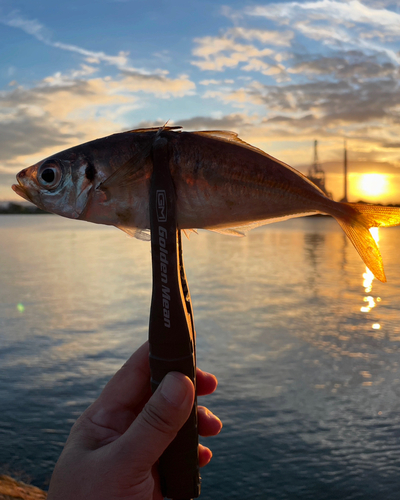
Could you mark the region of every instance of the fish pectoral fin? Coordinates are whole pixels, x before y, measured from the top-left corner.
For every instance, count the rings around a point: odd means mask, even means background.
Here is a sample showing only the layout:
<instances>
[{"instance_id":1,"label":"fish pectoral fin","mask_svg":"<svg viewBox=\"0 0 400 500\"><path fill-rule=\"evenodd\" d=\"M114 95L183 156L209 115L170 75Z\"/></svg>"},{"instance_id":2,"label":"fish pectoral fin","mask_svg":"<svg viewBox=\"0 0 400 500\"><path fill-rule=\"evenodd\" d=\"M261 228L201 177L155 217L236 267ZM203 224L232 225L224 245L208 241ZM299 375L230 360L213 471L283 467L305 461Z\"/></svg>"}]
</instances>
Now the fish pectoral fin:
<instances>
[{"instance_id":1,"label":"fish pectoral fin","mask_svg":"<svg viewBox=\"0 0 400 500\"><path fill-rule=\"evenodd\" d=\"M134 153L132 157L124 163L100 184L97 188L99 190L105 190L111 187L117 187L124 186L135 183L140 178L142 178L142 168L144 165L151 152L152 143L150 140L147 144Z\"/></svg>"},{"instance_id":2,"label":"fish pectoral fin","mask_svg":"<svg viewBox=\"0 0 400 500\"><path fill-rule=\"evenodd\" d=\"M134 237L137 239L144 241L150 241L151 237L149 229L145 229L133 228L121 225L115 225L115 227L116 227L124 232L130 237Z\"/></svg>"},{"instance_id":3,"label":"fish pectoral fin","mask_svg":"<svg viewBox=\"0 0 400 500\"><path fill-rule=\"evenodd\" d=\"M144 241L150 241L151 239L151 234L149 229L136 229L136 231L134 235L133 236L137 239Z\"/></svg>"}]
</instances>

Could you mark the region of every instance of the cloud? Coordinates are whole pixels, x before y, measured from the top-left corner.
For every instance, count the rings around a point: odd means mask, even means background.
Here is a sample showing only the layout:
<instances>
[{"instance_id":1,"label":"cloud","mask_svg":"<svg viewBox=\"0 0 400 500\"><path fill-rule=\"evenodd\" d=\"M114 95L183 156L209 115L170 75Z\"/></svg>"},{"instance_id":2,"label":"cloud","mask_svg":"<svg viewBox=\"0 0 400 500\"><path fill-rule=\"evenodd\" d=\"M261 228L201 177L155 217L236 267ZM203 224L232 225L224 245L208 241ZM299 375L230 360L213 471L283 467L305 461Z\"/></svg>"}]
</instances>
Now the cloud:
<instances>
[{"instance_id":1,"label":"cloud","mask_svg":"<svg viewBox=\"0 0 400 500\"><path fill-rule=\"evenodd\" d=\"M128 52L120 51L118 55L115 56L109 55L101 51L91 51L72 44L67 44L57 41L53 41L49 30L43 25L36 20L23 18L16 10L7 16L0 18L0 22L5 25L23 30L26 33L33 36L38 40L47 45L63 50L80 54L85 57L87 61L93 64L103 62L114 65L118 67L125 67L128 63Z\"/></svg>"},{"instance_id":2,"label":"cloud","mask_svg":"<svg viewBox=\"0 0 400 500\"><path fill-rule=\"evenodd\" d=\"M48 114L59 120L66 118L76 111L94 106L115 105L122 102L126 102L126 97L112 93L113 81L106 78L91 78L87 79L75 78L69 75L64 75L59 72L51 76L45 78L34 87L30 88L19 86L0 93L0 103L1 107L0 120L4 122L6 118L10 118L19 113L23 110L26 116L35 115L44 116ZM76 70L72 75L81 73Z\"/></svg>"},{"instance_id":3,"label":"cloud","mask_svg":"<svg viewBox=\"0 0 400 500\"><path fill-rule=\"evenodd\" d=\"M259 6L249 7L244 10L245 14L252 17L260 17L275 21L283 25L290 24L291 28L296 30L306 37L323 42L327 46L341 47L345 44L379 53L385 53L393 62L400 63L400 56L396 50L383 44L384 40L398 40L400 36L400 14L387 8L381 7L376 8L362 3L358 0L343 1L333 0L315 0L317 1L300 2L274 3L267 6ZM376 35L373 39L371 36L371 30L375 31Z\"/></svg>"},{"instance_id":4,"label":"cloud","mask_svg":"<svg viewBox=\"0 0 400 500\"><path fill-rule=\"evenodd\" d=\"M255 29L250 29L237 26L233 28L227 30L226 35L229 37L242 39L250 41L256 41L260 42L264 44L268 44L276 46L282 46L286 47L290 46L291 40L293 39L294 35L293 31L289 30L284 31Z\"/></svg>"},{"instance_id":5,"label":"cloud","mask_svg":"<svg viewBox=\"0 0 400 500\"><path fill-rule=\"evenodd\" d=\"M282 77L286 71L277 59L277 46L289 46L294 33L290 31L283 32L257 29L247 29L238 26L227 30L222 35L197 38L194 41L196 45L192 52L196 59L191 63L204 71L216 71L221 72L227 69L239 68L243 71L250 72L259 72L266 75ZM251 41L256 43L243 43L243 41Z\"/></svg>"},{"instance_id":6,"label":"cloud","mask_svg":"<svg viewBox=\"0 0 400 500\"><path fill-rule=\"evenodd\" d=\"M217 79L206 79L199 81L200 86L201 85L207 86L212 85L231 84L235 83L233 79L215 80Z\"/></svg>"},{"instance_id":7,"label":"cloud","mask_svg":"<svg viewBox=\"0 0 400 500\"><path fill-rule=\"evenodd\" d=\"M185 131L204 130L228 130L238 132L246 127L251 126L251 120L247 115L235 113L237 114L223 115L219 117L205 116L196 116L186 119L181 119L176 122L172 120L168 122L168 125L172 125L181 126ZM143 121L137 124L136 128L158 127L164 125L163 121L157 120L155 121Z\"/></svg>"},{"instance_id":8,"label":"cloud","mask_svg":"<svg viewBox=\"0 0 400 500\"><path fill-rule=\"evenodd\" d=\"M390 77L397 73L397 67L391 62L380 62L376 56L372 56L366 55L359 51L349 51L332 56L313 56L311 59L296 63L287 70L290 74L313 75L320 75L338 79L366 78L371 79Z\"/></svg>"},{"instance_id":9,"label":"cloud","mask_svg":"<svg viewBox=\"0 0 400 500\"><path fill-rule=\"evenodd\" d=\"M274 141L290 143L288 159L298 161L299 149L293 145L317 137L340 138L345 135L357 141L357 149L366 151L366 158L372 158L375 152L388 161L399 163L398 148L383 148L384 144L397 145L400 132L400 98L398 41L400 37L400 14L394 12L391 2L371 2L328 0L316 0L303 2L277 2L266 5L254 5L235 12L231 9L225 13L236 25L216 36L197 39L194 53L199 59L197 66L210 72L211 83L201 97L222 102L224 106L239 108L242 116L258 116L260 121L253 120L246 133L260 146L271 147L266 138ZM249 79L240 81L237 76L229 88L222 84L223 78L214 79L212 71L221 72L231 69L229 65L249 74ZM268 48L272 53L259 56L243 49L249 46L260 51ZM280 32L284 34L281 45L276 44ZM262 30L263 22L270 30ZM238 52L237 45L244 47ZM249 23L257 25L254 29Z\"/></svg>"},{"instance_id":10,"label":"cloud","mask_svg":"<svg viewBox=\"0 0 400 500\"><path fill-rule=\"evenodd\" d=\"M0 169L4 171L15 171L37 161L58 149L62 149L91 138L116 130L116 125L107 117L107 113L102 113L100 108L115 107L121 104L121 96L113 96L108 93L104 93L101 85L96 84L96 80L90 81L78 81L64 85L53 85L48 81L41 81L37 87L29 89L18 87L0 94Z\"/></svg>"},{"instance_id":11,"label":"cloud","mask_svg":"<svg viewBox=\"0 0 400 500\"><path fill-rule=\"evenodd\" d=\"M226 104L232 103L236 106L240 105L242 109L240 116L248 117L249 109L256 110L251 120L243 118L242 123L236 124L245 135L245 139L286 162L295 166L311 156L305 156L305 152L315 138L334 143L333 153L344 136L350 138L365 165L369 161L384 161L400 166L400 155L397 147L400 134L400 114L398 104L400 100L400 86L394 73L388 77L385 72L384 78L352 78L333 81L309 81L278 85L269 85L254 81L238 89L228 92L214 90L212 97L222 100ZM365 73L365 67L358 72Z\"/></svg>"},{"instance_id":12,"label":"cloud","mask_svg":"<svg viewBox=\"0 0 400 500\"><path fill-rule=\"evenodd\" d=\"M86 49L73 44L64 43L53 39L51 32L46 27L36 20L32 19L27 19L20 15L16 10L6 16L0 17L0 23L12 27L17 28L34 37L39 41L49 46L65 51L76 53L84 57L85 61L91 65L104 63L114 66L120 70L125 72L139 75L143 75L144 78L151 75L147 70L132 67L129 58L129 51L119 51L117 55L111 55L101 51L95 51ZM156 57L165 59L167 53L164 51L156 54ZM165 73L161 70L156 70L151 73L154 75Z\"/></svg>"},{"instance_id":13,"label":"cloud","mask_svg":"<svg viewBox=\"0 0 400 500\"><path fill-rule=\"evenodd\" d=\"M121 116L137 107L143 106L146 101L145 95L161 98L179 98L194 93L196 86L186 74L171 78L168 71L159 69L151 71L135 68L129 61L127 52L121 51L116 55L110 55L100 51L95 51L54 40L50 31L37 20L24 18L17 12L13 12L7 16L1 18L0 22L25 32L45 44L61 50L76 53L82 56L83 62L80 67L63 73L57 72L44 78L30 87L21 87L13 80L10 90L0 92L0 158L2 170L13 171L46 156L55 149L68 147L121 129ZM103 76L109 65L116 67L117 72ZM100 64L106 65L101 76L96 76L100 71Z\"/></svg>"},{"instance_id":14,"label":"cloud","mask_svg":"<svg viewBox=\"0 0 400 500\"><path fill-rule=\"evenodd\" d=\"M396 3L392 0L363 0L363 3L368 6L377 9L388 8L392 8L392 9L396 7Z\"/></svg>"},{"instance_id":15,"label":"cloud","mask_svg":"<svg viewBox=\"0 0 400 500\"><path fill-rule=\"evenodd\" d=\"M21 109L14 114L13 120L0 120L0 170L9 171L4 165L12 165L14 159L35 154L42 149L49 147L59 147L69 141L74 136L62 131L57 127L51 126L50 120L44 120L40 117L30 116Z\"/></svg>"},{"instance_id":16,"label":"cloud","mask_svg":"<svg viewBox=\"0 0 400 500\"><path fill-rule=\"evenodd\" d=\"M207 70L222 71L226 68L235 68L239 63L248 62L256 59L261 60L260 58L274 54L270 48L259 49L253 45L238 43L228 36L222 37L206 37L195 39L197 46L193 51L193 55L202 59L191 63L203 70Z\"/></svg>"},{"instance_id":17,"label":"cloud","mask_svg":"<svg viewBox=\"0 0 400 500\"><path fill-rule=\"evenodd\" d=\"M134 107L140 106L138 94L142 92L159 97L181 97L192 91L195 85L185 76L172 79L164 75L144 75L125 72L113 77L92 77L93 73L91 66L84 65L78 70L72 71L68 74L56 73L43 79L30 89L15 85L9 90L0 92L0 159L3 170L15 170L40 159L55 149L65 148L121 129L121 115Z\"/></svg>"},{"instance_id":18,"label":"cloud","mask_svg":"<svg viewBox=\"0 0 400 500\"><path fill-rule=\"evenodd\" d=\"M377 27L384 28L387 33L399 37L400 15L394 11L383 8L376 8L370 7L362 3L358 0L342 1L334 0L315 0L317 1L299 2L290 2L279 4L271 4L267 6L256 6L245 9L246 15L260 16L276 20L302 16L307 18L307 20L327 20L334 21L341 24L346 23L358 23L371 25Z\"/></svg>"},{"instance_id":19,"label":"cloud","mask_svg":"<svg viewBox=\"0 0 400 500\"><path fill-rule=\"evenodd\" d=\"M256 82L231 93L220 96L226 101L236 101L249 102L265 108L266 120L282 121L297 123L305 117L313 117L316 130L323 126L323 128L373 123L377 120L395 124L399 120L398 105L400 98L400 86L393 74L382 79L365 80L361 79L330 81L315 81L278 86L266 85Z\"/></svg>"},{"instance_id":20,"label":"cloud","mask_svg":"<svg viewBox=\"0 0 400 500\"><path fill-rule=\"evenodd\" d=\"M186 74L175 79L167 78L168 71L163 74L144 74L134 70L121 70L121 74L124 78L117 85L126 91L137 92L139 91L152 94L158 97L167 98L172 96L179 97L192 94L196 87Z\"/></svg>"},{"instance_id":21,"label":"cloud","mask_svg":"<svg viewBox=\"0 0 400 500\"><path fill-rule=\"evenodd\" d=\"M225 130L238 132L247 126L251 125L249 117L243 114L230 114L222 116L219 118L215 118L207 116L197 116L184 120L179 120L179 124L187 130Z\"/></svg>"},{"instance_id":22,"label":"cloud","mask_svg":"<svg viewBox=\"0 0 400 500\"><path fill-rule=\"evenodd\" d=\"M7 16L0 19L1 23L11 27L22 29L25 33L29 34L37 38L38 40L43 41L47 39L48 35L43 25L36 20L28 19L24 18L19 15L17 11L13 11Z\"/></svg>"}]
</instances>

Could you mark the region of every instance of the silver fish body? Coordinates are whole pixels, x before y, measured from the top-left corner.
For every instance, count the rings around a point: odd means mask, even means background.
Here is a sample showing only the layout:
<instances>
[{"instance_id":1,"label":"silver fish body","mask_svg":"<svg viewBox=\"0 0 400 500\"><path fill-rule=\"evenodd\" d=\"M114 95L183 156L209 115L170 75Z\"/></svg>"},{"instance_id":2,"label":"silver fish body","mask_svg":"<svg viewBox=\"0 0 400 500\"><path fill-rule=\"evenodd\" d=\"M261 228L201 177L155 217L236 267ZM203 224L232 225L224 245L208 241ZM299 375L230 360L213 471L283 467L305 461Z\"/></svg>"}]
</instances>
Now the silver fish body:
<instances>
[{"instance_id":1,"label":"silver fish body","mask_svg":"<svg viewBox=\"0 0 400 500\"><path fill-rule=\"evenodd\" d=\"M368 266L379 280L385 281L381 257L376 244L368 231L369 227L400 225L400 208L338 203L330 199L301 173L258 149L240 140L235 133L221 131L201 132L181 132L171 128L159 129L143 129L117 134L72 148L52 156L33 166L23 170L17 175L18 185L12 186L16 192L43 209L66 217L82 219L97 223L113 225L132 235L142 237L149 228L149 194L152 171L151 149L156 138L163 137L168 141L170 169L176 189L178 226L182 229L204 228L230 234L241 234L247 229L278 220L314 213L325 213L336 218Z\"/></svg>"}]
</instances>

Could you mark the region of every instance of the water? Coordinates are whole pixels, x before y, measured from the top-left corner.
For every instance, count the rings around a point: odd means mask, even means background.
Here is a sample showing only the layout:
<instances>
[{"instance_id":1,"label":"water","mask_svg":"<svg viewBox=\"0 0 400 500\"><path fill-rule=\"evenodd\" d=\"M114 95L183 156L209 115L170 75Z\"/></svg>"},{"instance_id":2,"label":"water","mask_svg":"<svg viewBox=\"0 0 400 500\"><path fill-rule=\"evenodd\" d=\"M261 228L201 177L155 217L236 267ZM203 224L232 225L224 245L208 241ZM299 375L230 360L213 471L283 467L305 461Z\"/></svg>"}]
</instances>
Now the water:
<instances>
[{"instance_id":1,"label":"water","mask_svg":"<svg viewBox=\"0 0 400 500\"><path fill-rule=\"evenodd\" d=\"M400 229L394 228L380 231L380 245L388 280L386 285L371 279L351 244L347 243L335 221L325 218L306 218L260 228L241 239L203 232L184 242L185 263L192 296L198 340L198 365L219 377L218 392L200 401L221 417L224 427L220 436L201 440L213 450L212 464L203 469L202 499L363 499L397 499L400 486L400 308L398 300L400 293ZM119 230L51 216L0 216L0 471L29 477L34 484L45 488L73 421L96 397L107 380L146 338L151 287L150 244L127 238Z\"/></svg>"}]
</instances>

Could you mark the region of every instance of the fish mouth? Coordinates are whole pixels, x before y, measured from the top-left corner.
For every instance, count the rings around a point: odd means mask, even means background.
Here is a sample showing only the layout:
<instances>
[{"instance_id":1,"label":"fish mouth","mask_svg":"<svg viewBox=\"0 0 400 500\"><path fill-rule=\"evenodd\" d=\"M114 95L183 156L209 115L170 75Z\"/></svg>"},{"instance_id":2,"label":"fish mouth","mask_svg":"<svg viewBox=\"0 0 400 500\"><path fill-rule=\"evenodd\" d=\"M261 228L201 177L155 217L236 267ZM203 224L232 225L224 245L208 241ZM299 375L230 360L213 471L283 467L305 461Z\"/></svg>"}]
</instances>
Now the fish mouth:
<instances>
[{"instance_id":1,"label":"fish mouth","mask_svg":"<svg viewBox=\"0 0 400 500\"><path fill-rule=\"evenodd\" d=\"M23 198L27 201L32 202L32 201L29 197L25 189L19 184L14 184L11 186L14 192Z\"/></svg>"}]
</instances>

